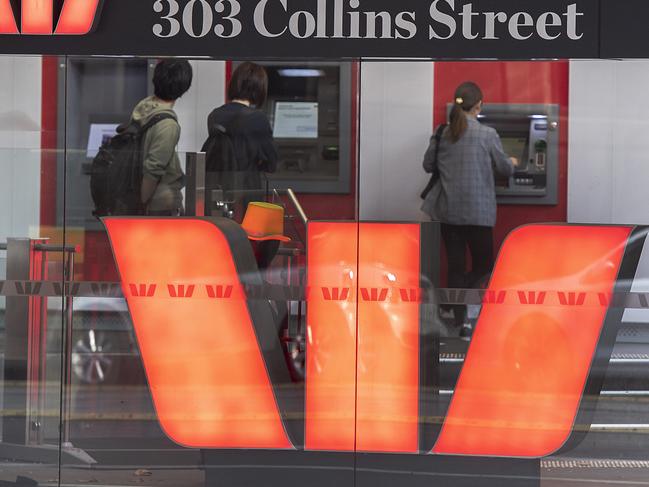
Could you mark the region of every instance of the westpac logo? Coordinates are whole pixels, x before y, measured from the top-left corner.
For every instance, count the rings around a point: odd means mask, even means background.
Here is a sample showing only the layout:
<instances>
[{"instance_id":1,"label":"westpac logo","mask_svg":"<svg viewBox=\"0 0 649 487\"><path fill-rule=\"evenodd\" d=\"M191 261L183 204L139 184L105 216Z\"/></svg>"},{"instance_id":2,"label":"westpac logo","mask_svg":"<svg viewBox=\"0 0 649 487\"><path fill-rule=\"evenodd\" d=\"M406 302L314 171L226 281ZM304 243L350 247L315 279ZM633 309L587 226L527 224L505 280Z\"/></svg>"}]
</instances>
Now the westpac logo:
<instances>
[{"instance_id":1,"label":"westpac logo","mask_svg":"<svg viewBox=\"0 0 649 487\"><path fill-rule=\"evenodd\" d=\"M550 455L579 440L579 427L591 424L581 399L598 394L623 310L579 297L611 294L633 280L647 231L624 226L532 225L518 229L503 244L472 341L446 412L435 409L437 364L428 308L419 297L429 244L424 227L418 224L322 222L309 223L307 239L306 315L306 375L302 400L292 388L268 301L250 298L246 288L263 284L243 230L230 220L124 218L105 219L159 420L168 437L187 447L225 449L260 449L491 456L535 458ZM544 298L544 290L561 290L556 301ZM526 299L509 300L497 290L507 290ZM434 417L441 428L429 428Z\"/></svg>"},{"instance_id":2,"label":"westpac logo","mask_svg":"<svg viewBox=\"0 0 649 487\"><path fill-rule=\"evenodd\" d=\"M84 35L90 33L97 25L103 0L0 0L0 34L8 35Z\"/></svg>"}]
</instances>

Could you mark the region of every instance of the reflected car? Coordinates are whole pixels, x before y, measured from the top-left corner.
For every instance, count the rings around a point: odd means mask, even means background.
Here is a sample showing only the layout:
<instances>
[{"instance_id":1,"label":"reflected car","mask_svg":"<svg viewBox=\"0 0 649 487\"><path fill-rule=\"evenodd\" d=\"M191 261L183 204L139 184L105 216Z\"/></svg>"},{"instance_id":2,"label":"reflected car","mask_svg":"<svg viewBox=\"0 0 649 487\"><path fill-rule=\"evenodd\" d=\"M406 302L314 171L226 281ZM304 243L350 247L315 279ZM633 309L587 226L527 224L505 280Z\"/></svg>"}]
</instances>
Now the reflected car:
<instances>
[{"instance_id":1,"label":"reflected car","mask_svg":"<svg viewBox=\"0 0 649 487\"><path fill-rule=\"evenodd\" d=\"M73 300L73 327L71 351L71 361L72 381L83 384L98 384L122 382L120 375L127 367L140 369L138 348L126 302L123 298L92 298L80 297Z\"/></svg>"}]
</instances>

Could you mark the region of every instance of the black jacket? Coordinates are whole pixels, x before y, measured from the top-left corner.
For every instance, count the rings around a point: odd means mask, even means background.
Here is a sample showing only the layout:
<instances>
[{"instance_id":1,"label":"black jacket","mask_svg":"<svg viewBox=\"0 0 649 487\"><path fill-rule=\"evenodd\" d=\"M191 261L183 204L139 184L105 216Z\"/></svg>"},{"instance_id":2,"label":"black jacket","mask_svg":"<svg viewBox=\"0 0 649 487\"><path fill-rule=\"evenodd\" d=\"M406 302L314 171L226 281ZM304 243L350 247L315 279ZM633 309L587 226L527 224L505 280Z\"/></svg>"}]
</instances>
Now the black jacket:
<instances>
[{"instance_id":1,"label":"black jacket","mask_svg":"<svg viewBox=\"0 0 649 487\"><path fill-rule=\"evenodd\" d=\"M236 102L226 104L212 111L208 118L208 129L210 136L214 134L217 124L225 127L233 142L236 157L239 170L245 172L244 187L238 189L250 190L263 189L261 174L263 172L271 173L276 171L278 158L276 149L273 142L271 127L265 113Z\"/></svg>"}]
</instances>

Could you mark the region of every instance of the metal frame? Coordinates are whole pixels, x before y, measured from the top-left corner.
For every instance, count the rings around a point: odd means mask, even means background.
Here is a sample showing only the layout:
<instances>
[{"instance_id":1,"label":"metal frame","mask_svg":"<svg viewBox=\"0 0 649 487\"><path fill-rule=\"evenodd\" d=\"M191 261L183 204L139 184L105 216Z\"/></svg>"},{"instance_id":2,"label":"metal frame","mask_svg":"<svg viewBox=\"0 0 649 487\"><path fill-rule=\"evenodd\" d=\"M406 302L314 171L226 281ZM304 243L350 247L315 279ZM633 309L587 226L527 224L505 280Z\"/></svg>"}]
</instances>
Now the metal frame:
<instances>
[{"instance_id":1,"label":"metal frame","mask_svg":"<svg viewBox=\"0 0 649 487\"><path fill-rule=\"evenodd\" d=\"M69 290L74 277L74 256L78 248L70 245L49 245L46 239L10 238L6 244L0 244L0 250L7 250L7 280L30 281L30 288L25 284L22 295L6 297L5 358L3 368L2 396L4 401L3 409L16 409L25 413L2 417L2 440L0 444L0 457L33 462L56 463L62 458L69 464L92 464L96 461L82 450L74 447L70 441L71 381L71 361L73 298ZM45 408L47 359L46 349L47 327L47 295L40 293L36 287L47 281L48 253L62 252L65 266L62 287L62 309L64 313L62 379L61 415L60 420L61 430L60 445L45 444L43 422ZM11 398L11 404L7 406L7 398Z\"/></svg>"}]
</instances>

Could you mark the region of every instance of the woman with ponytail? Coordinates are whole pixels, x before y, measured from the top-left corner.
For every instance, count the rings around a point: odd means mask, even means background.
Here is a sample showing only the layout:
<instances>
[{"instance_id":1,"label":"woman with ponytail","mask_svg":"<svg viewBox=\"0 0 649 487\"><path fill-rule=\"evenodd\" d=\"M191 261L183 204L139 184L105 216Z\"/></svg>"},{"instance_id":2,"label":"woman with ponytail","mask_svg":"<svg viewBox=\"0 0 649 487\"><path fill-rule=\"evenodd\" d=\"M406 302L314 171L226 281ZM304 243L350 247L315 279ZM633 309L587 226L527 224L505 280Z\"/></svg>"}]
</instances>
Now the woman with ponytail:
<instances>
[{"instance_id":1,"label":"woman with ponytail","mask_svg":"<svg viewBox=\"0 0 649 487\"><path fill-rule=\"evenodd\" d=\"M465 82L458 87L455 93L449 124L438 137L432 136L422 164L426 172L438 174L437 181L426 197L422 209L434 220L441 221L441 231L446 249L448 265L448 287L453 288L477 287L489 276L493 265L493 228L496 222L496 200L494 178L494 170L506 178L510 176L518 162L515 158L508 157L504 152L500 138L495 130L478 122L478 116L482 108L483 95L478 85L472 82ZM472 326L466 321L466 306L453 306L455 325L462 328L459 335L469 338ZM466 248L471 254L472 270L466 271Z\"/></svg>"}]
</instances>

